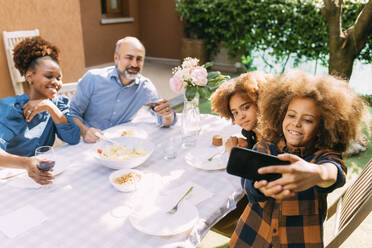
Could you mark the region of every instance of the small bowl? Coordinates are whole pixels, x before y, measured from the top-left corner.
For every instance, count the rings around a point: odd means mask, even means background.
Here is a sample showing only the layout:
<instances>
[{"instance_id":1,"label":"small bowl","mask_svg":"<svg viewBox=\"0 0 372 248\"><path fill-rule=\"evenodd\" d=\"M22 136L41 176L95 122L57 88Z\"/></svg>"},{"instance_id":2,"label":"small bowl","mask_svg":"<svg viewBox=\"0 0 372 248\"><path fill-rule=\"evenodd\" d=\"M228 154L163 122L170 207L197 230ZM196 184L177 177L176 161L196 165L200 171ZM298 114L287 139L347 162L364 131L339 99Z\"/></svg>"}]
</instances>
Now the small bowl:
<instances>
[{"instance_id":1,"label":"small bowl","mask_svg":"<svg viewBox=\"0 0 372 248\"><path fill-rule=\"evenodd\" d=\"M136 157L126 160L112 160L104 158L98 152L99 149L102 150L108 145L113 145L109 143L104 141L97 143L93 152L95 157L100 164L109 168L114 169L128 169L136 167L140 165L146 161L151 155L154 149L154 145L148 140L140 138L123 136L111 139L122 144L130 149L137 147L142 147L147 153L143 156Z\"/></svg>"},{"instance_id":2,"label":"small bowl","mask_svg":"<svg viewBox=\"0 0 372 248\"><path fill-rule=\"evenodd\" d=\"M120 169L122 170L118 170L112 173L111 174L109 177L110 182L113 186L115 188L119 191L126 192L130 192L135 190L139 187L140 187L143 181L144 177L143 173L141 171L132 169ZM140 178L135 184L133 181L126 184L121 184L115 183L115 179L123 176L128 174L131 173L139 174Z\"/></svg>"}]
</instances>

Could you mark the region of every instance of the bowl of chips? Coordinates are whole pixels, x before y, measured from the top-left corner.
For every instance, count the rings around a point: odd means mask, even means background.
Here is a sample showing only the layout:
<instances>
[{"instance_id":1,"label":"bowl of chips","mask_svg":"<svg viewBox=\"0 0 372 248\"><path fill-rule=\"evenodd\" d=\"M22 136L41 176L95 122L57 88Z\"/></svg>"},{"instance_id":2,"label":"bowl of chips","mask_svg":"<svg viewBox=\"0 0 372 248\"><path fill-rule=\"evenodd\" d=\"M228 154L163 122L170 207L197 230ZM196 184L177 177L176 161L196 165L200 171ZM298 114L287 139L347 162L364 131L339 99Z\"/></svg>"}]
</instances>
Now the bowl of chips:
<instances>
[{"instance_id":1,"label":"bowl of chips","mask_svg":"<svg viewBox=\"0 0 372 248\"><path fill-rule=\"evenodd\" d=\"M109 179L114 188L122 192L130 192L135 190L139 187L141 186L143 179L143 174L141 171L132 169L122 169L114 172L110 175Z\"/></svg>"}]
</instances>

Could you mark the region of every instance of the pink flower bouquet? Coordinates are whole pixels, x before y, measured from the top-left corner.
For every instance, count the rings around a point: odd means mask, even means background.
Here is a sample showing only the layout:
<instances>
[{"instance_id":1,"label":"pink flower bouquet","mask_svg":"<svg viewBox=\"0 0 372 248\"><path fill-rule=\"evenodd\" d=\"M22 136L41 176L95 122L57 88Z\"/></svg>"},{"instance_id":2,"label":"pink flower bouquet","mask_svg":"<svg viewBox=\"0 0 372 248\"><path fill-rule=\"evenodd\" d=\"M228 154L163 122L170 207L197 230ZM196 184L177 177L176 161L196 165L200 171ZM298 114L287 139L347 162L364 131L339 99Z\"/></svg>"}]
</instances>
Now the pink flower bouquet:
<instances>
[{"instance_id":1,"label":"pink flower bouquet","mask_svg":"<svg viewBox=\"0 0 372 248\"><path fill-rule=\"evenodd\" d=\"M189 101L193 99L198 91L201 98L208 99L214 90L216 90L223 81L229 79L229 76L222 75L220 72L209 72L208 74L207 68L213 64L207 63L201 66L199 64L198 66L199 60L195 58L186 57L183 62L182 65L173 69L173 75L169 82L171 90L177 93L181 93L184 88L185 92L185 96Z\"/></svg>"}]
</instances>

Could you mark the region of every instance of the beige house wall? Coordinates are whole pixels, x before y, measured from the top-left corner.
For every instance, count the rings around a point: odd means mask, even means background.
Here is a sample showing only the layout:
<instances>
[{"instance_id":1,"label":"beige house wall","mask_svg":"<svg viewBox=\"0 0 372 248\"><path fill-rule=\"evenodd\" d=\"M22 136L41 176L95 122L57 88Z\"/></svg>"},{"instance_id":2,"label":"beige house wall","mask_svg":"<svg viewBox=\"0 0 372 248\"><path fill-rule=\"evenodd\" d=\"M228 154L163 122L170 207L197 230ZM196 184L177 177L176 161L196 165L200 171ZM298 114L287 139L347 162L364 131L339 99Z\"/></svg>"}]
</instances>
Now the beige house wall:
<instances>
[{"instance_id":1,"label":"beige house wall","mask_svg":"<svg viewBox=\"0 0 372 248\"><path fill-rule=\"evenodd\" d=\"M107 24L101 24L101 0L80 0L83 35L85 55L86 67L88 67L106 63L113 62L114 49L116 41L125 36L132 36L139 37L139 25L138 4L138 0L129 0L129 16L135 18L133 22Z\"/></svg>"},{"instance_id":2,"label":"beige house wall","mask_svg":"<svg viewBox=\"0 0 372 248\"><path fill-rule=\"evenodd\" d=\"M146 48L146 55L148 56L164 58L180 59L181 55L181 42L183 35L183 25L176 11L176 6L174 0L148 0L144 1L139 1L140 29L140 37Z\"/></svg>"},{"instance_id":3,"label":"beige house wall","mask_svg":"<svg viewBox=\"0 0 372 248\"><path fill-rule=\"evenodd\" d=\"M183 34L183 25L179 18L175 8L175 4L173 0L147 0L143 1L129 0L129 16L135 19L131 22L108 24L101 24L101 0L80 0L82 25L86 66L87 67L113 62L114 45L117 40L126 36L134 36L139 38L144 44L146 48L146 56L177 59L180 58L181 45L181 41Z\"/></svg>"},{"instance_id":4,"label":"beige house wall","mask_svg":"<svg viewBox=\"0 0 372 248\"><path fill-rule=\"evenodd\" d=\"M59 47L61 51L61 65L63 76L63 82L70 82L77 81L83 74L85 70L85 65L83 41L79 0L9 0L2 0L0 11L0 23L1 31L7 31L29 30L38 28L42 37ZM0 98L14 95L10 77L3 43L2 32L1 32L0 49Z\"/></svg>"}]
</instances>

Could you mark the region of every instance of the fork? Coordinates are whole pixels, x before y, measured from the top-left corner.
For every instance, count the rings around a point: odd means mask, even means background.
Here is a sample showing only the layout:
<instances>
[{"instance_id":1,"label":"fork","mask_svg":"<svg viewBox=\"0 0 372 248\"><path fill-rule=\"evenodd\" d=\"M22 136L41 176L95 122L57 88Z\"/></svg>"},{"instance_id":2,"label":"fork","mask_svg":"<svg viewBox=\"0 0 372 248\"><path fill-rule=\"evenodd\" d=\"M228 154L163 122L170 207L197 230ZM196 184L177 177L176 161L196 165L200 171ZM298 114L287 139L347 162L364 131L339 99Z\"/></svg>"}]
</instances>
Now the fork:
<instances>
[{"instance_id":1,"label":"fork","mask_svg":"<svg viewBox=\"0 0 372 248\"><path fill-rule=\"evenodd\" d=\"M194 187L192 185L188 190L180 199L173 208L172 208L168 211L166 212L169 214L173 214L177 212L178 208L179 205L186 196L192 191Z\"/></svg>"},{"instance_id":2,"label":"fork","mask_svg":"<svg viewBox=\"0 0 372 248\"><path fill-rule=\"evenodd\" d=\"M98 132L96 132L95 135L103 140L108 142L114 145L116 145L120 144L120 143L109 138L103 135Z\"/></svg>"},{"instance_id":3,"label":"fork","mask_svg":"<svg viewBox=\"0 0 372 248\"><path fill-rule=\"evenodd\" d=\"M209 162L213 160L216 156L224 153L226 151L224 150L222 151L220 151L214 154L210 157L208 159Z\"/></svg>"}]
</instances>

